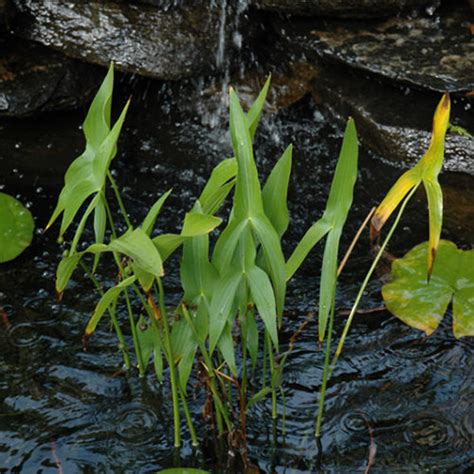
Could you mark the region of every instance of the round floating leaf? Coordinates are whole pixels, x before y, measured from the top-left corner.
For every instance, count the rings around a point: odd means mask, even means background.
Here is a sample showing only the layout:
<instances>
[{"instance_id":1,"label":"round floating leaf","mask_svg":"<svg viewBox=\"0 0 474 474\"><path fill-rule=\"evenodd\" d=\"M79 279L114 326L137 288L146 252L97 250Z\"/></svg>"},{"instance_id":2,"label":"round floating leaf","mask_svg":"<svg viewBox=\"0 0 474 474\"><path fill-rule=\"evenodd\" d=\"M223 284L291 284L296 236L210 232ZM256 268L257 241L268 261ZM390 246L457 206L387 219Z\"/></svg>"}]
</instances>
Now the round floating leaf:
<instances>
[{"instance_id":1,"label":"round floating leaf","mask_svg":"<svg viewBox=\"0 0 474 474\"><path fill-rule=\"evenodd\" d=\"M382 292L385 303L389 311L408 325L424 331L429 335L437 328L445 313L451 301L453 301L453 331L456 338L467 336L474 336L474 250L465 251L458 249L454 243L442 240L439 246L438 254L430 281L427 281L426 270L426 264L428 244L422 243L411 250L402 258L395 260L392 266L392 281L383 287Z\"/></svg>"},{"instance_id":2,"label":"round floating leaf","mask_svg":"<svg viewBox=\"0 0 474 474\"><path fill-rule=\"evenodd\" d=\"M30 211L23 206L18 200L4 193L0 193L0 263L12 260L22 253L25 248L29 246L32 240L34 227L34 222Z\"/></svg>"}]
</instances>

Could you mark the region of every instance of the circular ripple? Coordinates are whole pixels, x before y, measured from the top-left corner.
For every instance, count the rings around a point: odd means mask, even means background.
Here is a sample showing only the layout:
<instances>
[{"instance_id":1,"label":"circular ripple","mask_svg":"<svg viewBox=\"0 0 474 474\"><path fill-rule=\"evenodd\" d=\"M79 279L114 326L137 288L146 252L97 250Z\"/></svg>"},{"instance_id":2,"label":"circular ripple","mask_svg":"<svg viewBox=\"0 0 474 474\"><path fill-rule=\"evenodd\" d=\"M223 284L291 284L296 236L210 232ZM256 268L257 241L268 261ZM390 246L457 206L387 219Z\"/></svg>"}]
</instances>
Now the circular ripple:
<instances>
[{"instance_id":1,"label":"circular ripple","mask_svg":"<svg viewBox=\"0 0 474 474\"><path fill-rule=\"evenodd\" d=\"M452 444L454 439L455 431L451 423L446 419L429 414L423 414L417 416L408 422L406 426L405 437L411 445L423 450L435 448L437 454L444 451L449 452L452 450Z\"/></svg>"},{"instance_id":2,"label":"circular ripple","mask_svg":"<svg viewBox=\"0 0 474 474\"><path fill-rule=\"evenodd\" d=\"M343 430L347 433L359 433L368 431L369 417L363 413L357 412L352 413L348 413L343 416L341 420L341 426Z\"/></svg>"},{"instance_id":3,"label":"circular ripple","mask_svg":"<svg viewBox=\"0 0 474 474\"><path fill-rule=\"evenodd\" d=\"M106 421L115 432L119 438L128 443L135 444L141 444L150 440L150 438L156 436L158 421L156 414L149 408L138 403L132 403L121 406L109 406L105 411L105 413L101 413L102 417L105 417Z\"/></svg>"},{"instance_id":4,"label":"circular ripple","mask_svg":"<svg viewBox=\"0 0 474 474\"><path fill-rule=\"evenodd\" d=\"M9 331L9 338L11 342L14 346L22 348L31 347L35 345L40 340L40 335L36 326L30 323L19 323L12 326Z\"/></svg>"}]
</instances>

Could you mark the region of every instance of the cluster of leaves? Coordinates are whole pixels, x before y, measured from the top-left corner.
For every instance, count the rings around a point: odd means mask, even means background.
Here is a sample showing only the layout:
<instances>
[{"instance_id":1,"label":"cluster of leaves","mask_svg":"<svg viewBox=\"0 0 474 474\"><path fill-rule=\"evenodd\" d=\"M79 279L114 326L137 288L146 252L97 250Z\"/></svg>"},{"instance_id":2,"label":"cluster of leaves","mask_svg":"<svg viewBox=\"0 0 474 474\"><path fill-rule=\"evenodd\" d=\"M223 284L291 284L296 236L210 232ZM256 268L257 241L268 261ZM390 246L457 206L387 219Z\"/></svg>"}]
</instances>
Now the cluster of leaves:
<instances>
[{"instance_id":1,"label":"cluster of leaves","mask_svg":"<svg viewBox=\"0 0 474 474\"><path fill-rule=\"evenodd\" d=\"M271 392L274 403L281 376L276 357L279 346L278 333L282 323L287 282L295 273L311 250L322 238L327 237L322 274L319 338L323 339L335 289L339 242L343 226L352 202L353 187L357 176L357 138L353 121L349 120L326 209L321 219L308 230L286 262L280 242L289 224L287 196L292 160L292 146L287 148L262 187L259 180L252 145L269 86L269 79L247 114L242 109L235 91L230 90L230 127L234 157L219 162L190 212L186 216L179 234L166 233L151 237L156 221L170 191L163 194L150 209L143 222L135 228L131 223L109 168L117 150L116 144L127 112L128 102L113 127L111 123L113 72L112 66L90 108L83 126L87 149L70 166L65 177L65 184L48 227L62 214L61 238L75 219L79 221L67 254L57 267L56 290L61 295L79 265L88 273L101 295L100 299L85 330L86 339L92 335L105 314L109 314L127 365L130 361L121 319L117 309L120 298L125 299L135 355L140 374L144 374L151 360L158 379L163 380L166 360L172 390L175 421L175 445L180 443L179 398L194 439L194 429L187 413L186 388L198 353L206 374L209 394L214 404L214 419L220 431L238 428L245 432L245 413L250 406ZM162 281L165 261L181 247L182 251L180 270L183 293L182 302L174 312L181 317L168 318ZM120 277L114 286L104 291L95 278L99 256L105 253L112 254ZM254 371L263 345L264 363L259 375L262 389L248 397L247 353ZM233 204L226 225L212 247L209 235L222 221L215 215L233 190ZM107 195L109 183L128 228L121 236L117 234ZM76 250L92 212L96 241L83 250ZM131 298L139 303L145 316L135 313ZM92 266L88 267L89 255L93 256Z\"/></svg>"}]
</instances>

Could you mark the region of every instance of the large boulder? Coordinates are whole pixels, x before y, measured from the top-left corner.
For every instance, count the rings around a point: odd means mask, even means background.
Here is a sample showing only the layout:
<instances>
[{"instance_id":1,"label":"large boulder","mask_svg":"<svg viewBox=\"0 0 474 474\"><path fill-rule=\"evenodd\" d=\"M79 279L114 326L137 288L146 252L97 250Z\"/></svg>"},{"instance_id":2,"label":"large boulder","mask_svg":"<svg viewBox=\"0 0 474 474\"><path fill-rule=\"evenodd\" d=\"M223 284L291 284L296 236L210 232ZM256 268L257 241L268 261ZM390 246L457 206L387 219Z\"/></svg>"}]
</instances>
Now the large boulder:
<instances>
[{"instance_id":1,"label":"large boulder","mask_svg":"<svg viewBox=\"0 0 474 474\"><path fill-rule=\"evenodd\" d=\"M103 73L100 68L67 57L38 44L11 38L9 40L0 42L0 116L19 117L31 115L39 113L76 108L87 103L100 83Z\"/></svg>"},{"instance_id":2,"label":"large boulder","mask_svg":"<svg viewBox=\"0 0 474 474\"><path fill-rule=\"evenodd\" d=\"M406 168L413 166L428 149L431 135L431 123L434 110L442 95L426 91L412 91L407 94L405 89L387 85L374 80L368 80L353 72L341 71L340 66L325 66L320 69L317 76L312 82L313 98L343 123L349 115L355 118L359 136L364 144L384 160L390 162L395 166ZM459 173L464 173L474 176L474 139L451 133L446 136L444 169ZM453 101L451 117L451 122L462 127L470 128L473 134L472 118L468 99Z\"/></svg>"},{"instance_id":3,"label":"large boulder","mask_svg":"<svg viewBox=\"0 0 474 474\"><path fill-rule=\"evenodd\" d=\"M442 92L447 90L451 92L465 93L474 89L474 46L470 30L470 20L471 14L467 3L446 6L438 10L434 16L420 15L409 18L401 18L397 17L382 21L369 22L325 21L300 18L289 21L282 18L274 18L273 24L282 41L297 54L303 53L309 59L341 64L388 81L401 83L410 86Z\"/></svg>"},{"instance_id":4,"label":"large boulder","mask_svg":"<svg viewBox=\"0 0 474 474\"><path fill-rule=\"evenodd\" d=\"M56 49L69 56L102 65L108 65L112 60L118 69L165 80L176 80L181 78L213 73L222 65L225 53L232 45L232 23L229 18L233 13L232 2L224 2L229 7L223 12L220 1L210 4L207 0L164 2L165 6L159 7L149 4L112 1L98 2L60 2L53 0L14 0L18 11L13 27L15 34L41 43Z\"/></svg>"},{"instance_id":5,"label":"large boulder","mask_svg":"<svg viewBox=\"0 0 474 474\"><path fill-rule=\"evenodd\" d=\"M281 11L293 14L302 15L311 15L330 16L344 18L356 18L387 17L401 12L419 7L431 7L439 5L439 1L427 0L252 0L253 4L262 9Z\"/></svg>"}]
</instances>

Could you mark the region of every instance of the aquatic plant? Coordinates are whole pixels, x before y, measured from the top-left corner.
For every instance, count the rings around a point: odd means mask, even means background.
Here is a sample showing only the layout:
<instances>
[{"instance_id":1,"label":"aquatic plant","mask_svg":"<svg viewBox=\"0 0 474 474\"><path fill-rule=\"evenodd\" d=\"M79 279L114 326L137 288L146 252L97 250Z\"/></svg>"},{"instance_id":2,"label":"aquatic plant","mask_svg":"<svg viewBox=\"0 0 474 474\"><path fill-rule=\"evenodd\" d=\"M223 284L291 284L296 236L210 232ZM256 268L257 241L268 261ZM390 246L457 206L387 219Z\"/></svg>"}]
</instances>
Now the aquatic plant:
<instances>
[{"instance_id":1,"label":"aquatic plant","mask_svg":"<svg viewBox=\"0 0 474 474\"><path fill-rule=\"evenodd\" d=\"M31 213L22 203L13 197L5 193L0 192L0 263L6 262L12 260L22 253L31 243L33 237L34 223Z\"/></svg>"},{"instance_id":2,"label":"aquatic plant","mask_svg":"<svg viewBox=\"0 0 474 474\"><path fill-rule=\"evenodd\" d=\"M180 233L166 233L151 237L156 221L170 191L160 196L140 225L132 225L109 166L117 153L117 142L129 104L125 105L115 124L111 124L111 107L113 87L113 71L111 67L90 108L83 126L86 143L85 150L70 166L65 175L65 184L48 226L61 216L60 242L75 219L79 221L73 236L57 269L56 291L62 295L76 268L82 267L101 296L85 329L84 345L94 332L105 314L109 314L127 369L133 366L117 307L120 297L125 299L135 358L140 377L144 375L152 360L157 379L164 380L164 360L167 365L173 405L175 447L181 444L180 424L181 408L184 413L193 444L198 442L187 404L187 384L194 366L208 390L207 416L221 434L228 431L237 445L245 445L246 413L255 403L272 394L272 417L277 418L276 401L286 357L278 358L279 342L278 333L282 325L287 282L291 279L310 251L323 238L327 236L322 271L319 335L324 339L329 314L334 302L339 242L343 226L350 208L357 171L357 140L354 122L349 120L326 209L321 219L308 230L286 262L280 242L289 224L287 194L292 162L292 146L287 148L262 186L259 180L252 145L270 83L269 79L248 112L243 112L235 90L230 90L230 127L234 156L217 164L191 211L186 214ZM182 246L180 274L184 294L180 305L169 315L162 281L165 261ZM115 285L103 289L94 275L100 266L99 256L112 254L118 276ZM215 241L208 236L223 221L215 215L233 190L234 194L226 226ZM109 185L127 230L119 236L108 198ZM85 247L81 240L92 213L95 242ZM139 316L134 308L136 302L145 313ZM262 367L257 367L257 354L263 355ZM254 382L249 390L249 378Z\"/></svg>"}]
</instances>

